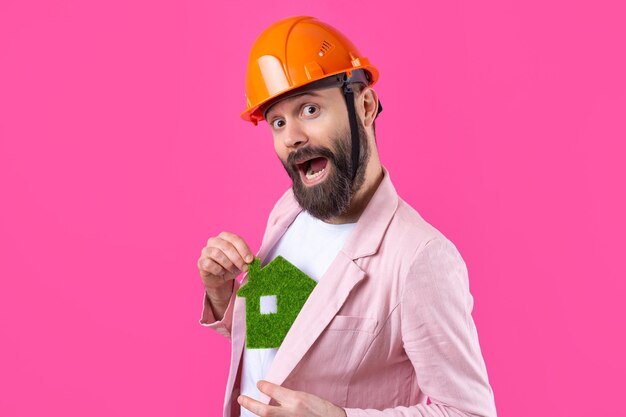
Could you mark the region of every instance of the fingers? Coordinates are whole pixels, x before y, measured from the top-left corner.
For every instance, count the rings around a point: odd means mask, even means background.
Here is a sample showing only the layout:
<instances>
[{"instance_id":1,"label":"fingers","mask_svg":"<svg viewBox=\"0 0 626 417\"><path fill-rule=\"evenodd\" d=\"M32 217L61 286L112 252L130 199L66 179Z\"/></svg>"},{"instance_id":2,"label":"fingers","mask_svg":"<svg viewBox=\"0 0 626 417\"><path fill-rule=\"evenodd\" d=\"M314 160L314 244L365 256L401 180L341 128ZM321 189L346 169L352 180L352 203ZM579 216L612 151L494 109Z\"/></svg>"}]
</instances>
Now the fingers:
<instances>
[{"instance_id":1,"label":"fingers","mask_svg":"<svg viewBox=\"0 0 626 417\"><path fill-rule=\"evenodd\" d=\"M279 404L283 404L287 402L294 397L295 391L286 388L276 384L270 382L265 380L261 380L257 382L257 388L262 392L272 398L276 400Z\"/></svg>"},{"instance_id":2,"label":"fingers","mask_svg":"<svg viewBox=\"0 0 626 417\"><path fill-rule=\"evenodd\" d=\"M205 252L206 254L206 264L210 266L213 274L218 275L223 275L228 272L235 274L239 274L240 270L231 260L227 254L222 250L218 248L212 247L210 248L206 248Z\"/></svg>"},{"instance_id":3,"label":"fingers","mask_svg":"<svg viewBox=\"0 0 626 417\"><path fill-rule=\"evenodd\" d=\"M270 382L265 380L261 380L257 382L257 388L263 393L267 395L279 404L276 406L267 405L244 395L239 395L238 400L239 404L261 417L275 416L286 417L302 416L311 417L335 417L340 416L345 417L346 413L343 409L315 395L300 391L295 391Z\"/></svg>"},{"instance_id":4,"label":"fingers","mask_svg":"<svg viewBox=\"0 0 626 417\"><path fill-rule=\"evenodd\" d=\"M207 247L207 255L226 269L231 270L231 272L240 272L246 264L245 262L233 245L226 241L216 238L211 247Z\"/></svg>"},{"instance_id":5,"label":"fingers","mask_svg":"<svg viewBox=\"0 0 626 417\"><path fill-rule=\"evenodd\" d=\"M224 240L228 242L235 247L238 252L243 260L247 263L251 263L255 257L244 240L238 236L234 234L227 232L222 232L219 236Z\"/></svg>"},{"instance_id":6,"label":"fingers","mask_svg":"<svg viewBox=\"0 0 626 417\"><path fill-rule=\"evenodd\" d=\"M218 237L216 238L211 238L207 243L207 250L209 257L219 263L227 269L230 268L226 265L234 266L239 271L243 271L247 264L244 258L235 246L231 242Z\"/></svg>"},{"instance_id":7,"label":"fingers","mask_svg":"<svg viewBox=\"0 0 626 417\"><path fill-rule=\"evenodd\" d=\"M248 265L254 258L248 246L242 238L232 233L224 232L219 235L208 239L207 244L203 249L198 260L198 268L202 276L205 281L205 285L209 284L211 287L233 278L243 271L247 271ZM216 278L219 278L219 282L216 282Z\"/></svg>"},{"instance_id":8,"label":"fingers","mask_svg":"<svg viewBox=\"0 0 626 417\"><path fill-rule=\"evenodd\" d=\"M242 406L256 415L262 417L278 417L286 414L281 413L279 407L267 405L245 395L239 395L237 399L238 403Z\"/></svg>"}]
</instances>

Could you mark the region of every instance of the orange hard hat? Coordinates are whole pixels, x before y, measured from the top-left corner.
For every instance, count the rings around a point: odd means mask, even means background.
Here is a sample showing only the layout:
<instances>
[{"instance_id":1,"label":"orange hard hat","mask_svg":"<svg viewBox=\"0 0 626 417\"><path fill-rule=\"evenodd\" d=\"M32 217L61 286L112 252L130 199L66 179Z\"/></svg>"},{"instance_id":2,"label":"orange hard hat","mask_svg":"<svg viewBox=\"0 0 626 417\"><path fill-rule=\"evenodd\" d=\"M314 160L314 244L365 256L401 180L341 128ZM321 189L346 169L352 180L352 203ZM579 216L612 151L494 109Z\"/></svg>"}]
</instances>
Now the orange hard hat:
<instances>
[{"instance_id":1,"label":"orange hard hat","mask_svg":"<svg viewBox=\"0 0 626 417\"><path fill-rule=\"evenodd\" d=\"M289 92L333 75L345 73L351 78L353 71L365 73L365 77L369 85L373 85L378 79L378 71L358 50L351 41L333 27L312 17L301 16L287 18L273 24L260 35L252 47L249 58L246 79L246 93L247 107L240 117L255 124L264 119L262 109L275 100Z\"/></svg>"}]
</instances>

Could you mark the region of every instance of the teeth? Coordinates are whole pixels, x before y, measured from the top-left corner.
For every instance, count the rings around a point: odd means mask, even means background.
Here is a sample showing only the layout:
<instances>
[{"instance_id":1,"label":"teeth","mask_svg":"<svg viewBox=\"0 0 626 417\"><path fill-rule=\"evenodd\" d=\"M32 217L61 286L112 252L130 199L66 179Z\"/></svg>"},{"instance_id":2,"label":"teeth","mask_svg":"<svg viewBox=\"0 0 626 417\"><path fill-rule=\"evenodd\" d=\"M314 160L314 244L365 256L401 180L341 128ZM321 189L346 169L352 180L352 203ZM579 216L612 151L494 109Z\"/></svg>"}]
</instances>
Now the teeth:
<instances>
[{"instance_id":1,"label":"teeth","mask_svg":"<svg viewBox=\"0 0 626 417\"><path fill-rule=\"evenodd\" d=\"M312 170L312 169L309 168L305 175L308 180L312 180L320 176L325 170L325 168L319 171L314 173Z\"/></svg>"}]
</instances>

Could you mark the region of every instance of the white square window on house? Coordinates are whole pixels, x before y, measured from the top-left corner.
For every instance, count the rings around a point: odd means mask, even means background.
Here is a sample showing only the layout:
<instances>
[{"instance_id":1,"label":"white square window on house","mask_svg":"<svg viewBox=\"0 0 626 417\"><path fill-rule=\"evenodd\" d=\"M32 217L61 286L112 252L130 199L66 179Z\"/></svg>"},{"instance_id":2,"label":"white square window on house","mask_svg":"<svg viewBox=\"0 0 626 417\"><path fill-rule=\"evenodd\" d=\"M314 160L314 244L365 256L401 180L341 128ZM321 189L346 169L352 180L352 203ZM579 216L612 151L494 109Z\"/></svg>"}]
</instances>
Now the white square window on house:
<instances>
[{"instance_id":1,"label":"white square window on house","mask_svg":"<svg viewBox=\"0 0 626 417\"><path fill-rule=\"evenodd\" d=\"M277 300L276 295L271 295L267 296L260 296L260 314L268 314L277 313Z\"/></svg>"}]
</instances>

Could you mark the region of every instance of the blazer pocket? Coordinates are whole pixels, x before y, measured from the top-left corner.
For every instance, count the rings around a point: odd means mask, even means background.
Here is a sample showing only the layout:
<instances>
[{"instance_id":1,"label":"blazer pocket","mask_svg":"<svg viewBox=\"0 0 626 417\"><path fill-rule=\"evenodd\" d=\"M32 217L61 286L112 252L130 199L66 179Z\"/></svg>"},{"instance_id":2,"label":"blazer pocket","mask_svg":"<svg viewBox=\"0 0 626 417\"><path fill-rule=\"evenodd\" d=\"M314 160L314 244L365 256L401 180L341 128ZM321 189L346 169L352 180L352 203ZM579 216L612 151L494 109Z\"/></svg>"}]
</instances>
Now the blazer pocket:
<instances>
[{"instance_id":1,"label":"blazer pocket","mask_svg":"<svg viewBox=\"0 0 626 417\"><path fill-rule=\"evenodd\" d=\"M377 325L377 319L366 317L350 316L336 315L331 321L326 328L326 330L341 331L356 331L370 333L374 333Z\"/></svg>"}]
</instances>

